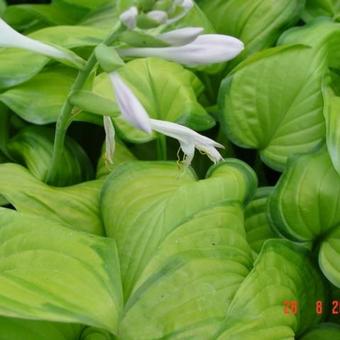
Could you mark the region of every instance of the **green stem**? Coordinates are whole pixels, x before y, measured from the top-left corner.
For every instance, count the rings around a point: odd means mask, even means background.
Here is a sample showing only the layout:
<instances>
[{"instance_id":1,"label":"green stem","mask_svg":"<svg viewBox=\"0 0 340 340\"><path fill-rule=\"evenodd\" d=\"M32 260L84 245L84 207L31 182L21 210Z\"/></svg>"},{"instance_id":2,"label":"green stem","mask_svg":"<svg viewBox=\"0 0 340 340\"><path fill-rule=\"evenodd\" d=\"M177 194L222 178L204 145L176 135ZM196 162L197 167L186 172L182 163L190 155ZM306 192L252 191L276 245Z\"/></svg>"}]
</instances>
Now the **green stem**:
<instances>
[{"instance_id":1,"label":"green stem","mask_svg":"<svg viewBox=\"0 0 340 340\"><path fill-rule=\"evenodd\" d=\"M163 135L159 135L157 139L157 159L160 160L167 160L167 148L166 137Z\"/></svg>"},{"instance_id":2,"label":"green stem","mask_svg":"<svg viewBox=\"0 0 340 340\"><path fill-rule=\"evenodd\" d=\"M47 183L54 184L58 175L57 173L58 165L62 160L63 155L65 138L67 130L70 125L72 121L72 111L74 106L71 104L70 99L76 92L82 89L94 67L96 66L97 62L94 49L89 58L86 64L82 70L80 70L74 83L61 110L61 112L57 119L53 153L52 160L48 174ZM117 29L104 40L103 44L107 45L111 45L117 37L122 29L121 25Z\"/></svg>"}]
</instances>

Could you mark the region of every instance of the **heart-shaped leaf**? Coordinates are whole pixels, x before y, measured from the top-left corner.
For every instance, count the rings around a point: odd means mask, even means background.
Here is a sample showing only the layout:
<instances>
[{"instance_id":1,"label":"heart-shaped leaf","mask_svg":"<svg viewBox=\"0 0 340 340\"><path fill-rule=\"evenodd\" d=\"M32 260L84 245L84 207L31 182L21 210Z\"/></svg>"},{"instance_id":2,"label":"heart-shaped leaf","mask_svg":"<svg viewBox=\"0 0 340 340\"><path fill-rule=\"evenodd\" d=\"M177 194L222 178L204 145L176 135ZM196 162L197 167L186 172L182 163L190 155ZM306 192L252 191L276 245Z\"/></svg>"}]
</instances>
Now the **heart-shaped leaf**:
<instances>
[{"instance_id":1,"label":"heart-shaped leaf","mask_svg":"<svg viewBox=\"0 0 340 340\"><path fill-rule=\"evenodd\" d=\"M0 212L1 227L0 232L0 266L1 270L0 281L1 290L0 303L0 314L6 316L54 321L81 323L107 329L113 333L116 332L122 301L118 259L114 241L107 238L103 238L71 230L47 219L2 208Z\"/></svg>"},{"instance_id":2,"label":"heart-shaped leaf","mask_svg":"<svg viewBox=\"0 0 340 340\"><path fill-rule=\"evenodd\" d=\"M148 113L152 118L166 120L182 124L199 131L211 128L214 124L213 118L207 114L203 107L198 103L197 98L202 92L203 88L202 84L199 80L193 73L174 63L155 58L146 58L144 59L138 59L130 62L120 69L119 73L143 105ZM120 118L116 118L115 122L123 138L127 139L134 142L144 142L154 138L133 128L127 123ZM112 86L108 77L104 73L96 79L94 87L95 93L109 99L114 100L114 94Z\"/></svg>"},{"instance_id":3,"label":"heart-shaped leaf","mask_svg":"<svg viewBox=\"0 0 340 340\"><path fill-rule=\"evenodd\" d=\"M235 36L245 43L245 51L236 60L231 62L234 65L249 55L260 50L273 45L282 31L297 21L303 7L303 2L296 0L273 1L269 0L219 0L215 1L207 0L200 0L199 5L210 20L218 33Z\"/></svg>"},{"instance_id":4,"label":"heart-shaped leaf","mask_svg":"<svg viewBox=\"0 0 340 340\"><path fill-rule=\"evenodd\" d=\"M293 46L282 46L257 53L240 64L234 72L226 77L220 90L221 117L222 125L226 130L227 136L236 144L243 147L259 149L261 156L265 163L277 170L284 169L287 159L291 155L310 151L323 140L325 132L323 113L323 100L321 90L321 84L325 69L326 54L317 52L307 46L295 45Z\"/></svg>"},{"instance_id":5,"label":"heart-shaped leaf","mask_svg":"<svg viewBox=\"0 0 340 340\"><path fill-rule=\"evenodd\" d=\"M157 338L168 336L186 337L187 332L192 336L207 336L217 327L224 316L226 304L231 300L235 290L248 273L252 260L251 251L246 241L243 223L242 205L254 194L256 182L254 174L250 168L240 161L228 160L211 169L206 180L197 181L189 170L180 170L174 163L154 162L130 162L120 166L108 177L102 192L102 212L107 234L117 240L121 266L123 287L126 304L120 327L120 336L128 338L138 338L138 334L142 334L146 338ZM133 195L133 199L125 200Z\"/></svg>"},{"instance_id":6,"label":"heart-shaped leaf","mask_svg":"<svg viewBox=\"0 0 340 340\"><path fill-rule=\"evenodd\" d=\"M30 213L56 221L61 224L72 229L84 231L94 234L103 235L103 228L99 213L99 195L103 182L102 180L91 181L68 187L59 188L49 186L35 178L27 169L15 164L0 164L0 194L4 196L18 211L25 213Z\"/></svg>"},{"instance_id":7,"label":"heart-shaped leaf","mask_svg":"<svg viewBox=\"0 0 340 340\"><path fill-rule=\"evenodd\" d=\"M46 181L53 154L54 130L44 127L30 126L23 129L14 137L10 140L7 146L8 151L13 158L25 164L33 175L42 181ZM63 156L63 162L57 165L58 167L56 181L56 185L61 186L65 186L70 185L91 179L93 175L93 168L90 160L80 145L70 138L66 138Z\"/></svg>"}]
</instances>

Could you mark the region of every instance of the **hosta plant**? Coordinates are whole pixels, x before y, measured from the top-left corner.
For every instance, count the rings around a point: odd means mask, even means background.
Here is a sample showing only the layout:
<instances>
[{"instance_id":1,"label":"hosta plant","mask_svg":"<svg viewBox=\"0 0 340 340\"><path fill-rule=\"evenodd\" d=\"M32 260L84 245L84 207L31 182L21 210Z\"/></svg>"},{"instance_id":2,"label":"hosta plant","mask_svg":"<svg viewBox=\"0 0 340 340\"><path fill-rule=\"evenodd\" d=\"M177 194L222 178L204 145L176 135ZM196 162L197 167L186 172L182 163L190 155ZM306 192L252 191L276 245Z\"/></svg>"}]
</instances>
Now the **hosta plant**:
<instances>
[{"instance_id":1,"label":"hosta plant","mask_svg":"<svg viewBox=\"0 0 340 340\"><path fill-rule=\"evenodd\" d=\"M340 140L339 1L156 0L57 0L20 4L0 0L0 269L0 340L219 339L233 340L318 339L339 338L340 289Z\"/></svg>"}]
</instances>

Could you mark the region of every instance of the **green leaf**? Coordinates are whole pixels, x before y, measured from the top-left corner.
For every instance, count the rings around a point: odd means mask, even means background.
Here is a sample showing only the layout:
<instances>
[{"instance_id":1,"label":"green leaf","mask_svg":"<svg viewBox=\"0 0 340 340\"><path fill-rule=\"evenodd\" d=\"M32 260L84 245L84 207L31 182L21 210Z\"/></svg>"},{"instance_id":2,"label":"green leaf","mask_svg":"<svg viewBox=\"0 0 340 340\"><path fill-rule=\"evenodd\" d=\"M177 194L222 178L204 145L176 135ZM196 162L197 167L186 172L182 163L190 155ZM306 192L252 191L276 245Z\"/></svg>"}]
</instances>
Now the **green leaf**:
<instances>
[{"instance_id":1,"label":"green leaf","mask_svg":"<svg viewBox=\"0 0 340 340\"><path fill-rule=\"evenodd\" d=\"M254 193L256 181L253 171L244 163L234 160L228 160L212 168L205 180L197 181L192 173L187 169L179 170L176 164L168 162L130 162L120 166L109 176L104 186L101 199L103 219L108 236L113 237L117 242L120 259L124 292L126 303L119 331L122 338L137 338L142 334L146 339L168 337L187 338L207 338L218 326L224 315L226 306L237 288L249 271L252 262L251 251L246 241L243 223L242 206Z\"/></svg>"},{"instance_id":2,"label":"green leaf","mask_svg":"<svg viewBox=\"0 0 340 340\"><path fill-rule=\"evenodd\" d=\"M328 323L322 323L310 330L299 339L302 340L319 340L332 339L336 339L340 337L340 325L334 323L330 323L326 322Z\"/></svg>"},{"instance_id":3,"label":"green leaf","mask_svg":"<svg viewBox=\"0 0 340 340\"><path fill-rule=\"evenodd\" d=\"M81 90L74 93L70 98L70 102L75 106L86 112L90 112L102 116L108 115L116 118L120 113L116 102L103 96L98 95L90 91L86 90ZM81 112L80 115L84 115Z\"/></svg>"},{"instance_id":4,"label":"green leaf","mask_svg":"<svg viewBox=\"0 0 340 340\"><path fill-rule=\"evenodd\" d=\"M0 0L0 16L2 16L2 15L5 10L7 6L6 1L4 0Z\"/></svg>"},{"instance_id":5,"label":"green leaf","mask_svg":"<svg viewBox=\"0 0 340 340\"><path fill-rule=\"evenodd\" d=\"M24 83L6 91L0 95L0 100L21 117L27 121L38 125L51 123L56 121L73 83L76 77L76 71L63 67L57 66L46 69L30 80ZM78 114L74 113L74 120L87 121L93 123L100 124L100 118L85 112Z\"/></svg>"},{"instance_id":6,"label":"green leaf","mask_svg":"<svg viewBox=\"0 0 340 340\"><path fill-rule=\"evenodd\" d=\"M340 223L340 178L333 166L326 150L323 148L315 152L292 159L283 175L280 179L270 200L270 211L272 222L279 230L283 234L287 237L299 241L315 241L322 237L333 228Z\"/></svg>"},{"instance_id":7,"label":"green leaf","mask_svg":"<svg viewBox=\"0 0 340 340\"><path fill-rule=\"evenodd\" d=\"M78 340L80 335L82 326L74 324L70 324L56 323L44 321L28 320L12 318L0 317L0 327L1 331L0 336L0 340L35 340L39 339L60 340Z\"/></svg>"},{"instance_id":8,"label":"green leaf","mask_svg":"<svg viewBox=\"0 0 340 340\"><path fill-rule=\"evenodd\" d=\"M31 213L45 218L54 220L60 224L75 230L84 231L95 234L103 235L103 228L99 213L99 195L103 182L102 180L91 181L68 187L59 188L49 186L35 178L29 171L21 166L14 164L0 164L0 194L4 196L18 211L25 213Z\"/></svg>"},{"instance_id":9,"label":"green leaf","mask_svg":"<svg viewBox=\"0 0 340 340\"><path fill-rule=\"evenodd\" d=\"M123 67L119 69L119 73L143 105L150 116L153 118L171 121L182 124L199 131L211 128L214 124L213 118L207 114L203 107L198 103L197 98L202 92L203 88L202 84L199 80L193 73L174 63L154 58L146 58L131 61ZM146 142L153 138L153 137L132 127L121 118L114 119L122 138L135 142ZM108 98L114 101L114 93L109 79L105 74L101 74L96 80L93 91L97 94Z\"/></svg>"},{"instance_id":10,"label":"green leaf","mask_svg":"<svg viewBox=\"0 0 340 340\"><path fill-rule=\"evenodd\" d=\"M328 152L330 156L333 166L340 176L340 97L335 96L333 92L329 88L324 88L323 92L324 94L324 99L325 103L324 108L324 114L326 125L326 141Z\"/></svg>"},{"instance_id":11,"label":"green leaf","mask_svg":"<svg viewBox=\"0 0 340 340\"><path fill-rule=\"evenodd\" d=\"M243 53L232 64L234 65L249 55L268 47L273 46L279 36L287 27L292 26L298 21L301 12L303 8L304 1L296 0L281 0L283 1L260 0L200 0L199 5L211 21L218 33L234 36L244 42L246 47Z\"/></svg>"},{"instance_id":12,"label":"green leaf","mask_svg":"<svg viewBox=\"0 0 340 340\"><path fill-rule=\"evenodd\" d=\"M322 271L329 281L336 286L340 288L340 263L339 265L340 257L340 223L335 226L334 230L329 233L324 239L320 247L319 256L319 264Z\"/></svg>"},{"instance_id":13,"label":"green leaf","mask_svg":"<svg viewBox=\"0 0 340 340\"><path fill-rule=\"evenodd\" d=\"M42 181L46 181L53 154L54 130L49 128L34 126L30 126L23 129L14 137L8 142L8 151L13 158L20 162L24 163L33 175ZM88 180L93 177L93 168L90 160L80 145L70 138L66 138L62 164L58 164L58 177L56 180L56 186L66 186Z\"/></svg>"},{"instance_id":14,"label":"green leaf","mask_svg":"<svg viewBox=\"0 0 340 340\"><path fill-rule=\"evenodd\" d=\"M340 23L335 23L326 18L319 18L306 25L293 28L284 32L279 39L278 44L302 44L310 46L314 49L314 53L321 56L326 61L326 65L336 69L340 69L340 52L337 46L340 42Z\"/></svg>"},{"instance_id":15,"label":"green leaf","mask_svg":"<svg viewBox=\"0 0 340 340\"><path fill-rule=\"evenodd\" d=\"M99 44L95 49L95 54L99 64L105 72L109 73L123 66L124 66L124 61L121 59L116 50L115 47L110 47L103 44Z\"/></svg>"},{"instance_id":16,"label":"green leaf","mask_svg":"<svg viewBox=\"0 0 340 340\"><path fill-rule=\"evenodd\" d=\"M302 248L284 240L271 240L266 242L260 254L254 264L254 268L242 283L228 308L225 324L215 338L222 339L271 340L292 339L320 321L322 316L315 313L315 302L319 300L325 301L326 290L320 274L312 265L307 255ZM285 301L296 301L298 305L298 312L296 316L292 313L285 314Z\"/></svg>"},{"instance_id":17,"label":"green leaf","mask_svg":"<svg viewBox=\"0 0 340 340\"><path fill-rule=\"evenodd\" d=\"M58 224L43 217L20 213L7 209L0 209L0 216L1 225L0 234L0 265L1 269L0 282L1 289L0 304L0 314L6 316L54 321L81 323L106 329L115 334L122 302L117 253L114 241L64 228Z\"/></svg>"},{"instance_id":18,"label":"green leaf","mask_svg":"<svg viewBox=\"0 0 340 340\"><path fill-rule=\"evenodd\" d=\"M30 79L40 72L50 59L47 57L19 49L9 48L0 50L0 89L11 87L24 82ZM104 40L106 35L106 32L100 29L91 27L73 26L56 26L53 27L42 29L29 35L31 38L58 45L67 48L71 48L89 46L95 46Z\"/></svg>"},{"instance_id":19,"label":"green leaf","mask_svg":"<svg viewBox=\"0 0 340 340\"><path fill-rule=\"evenodd\" d=\"M302 16L302 17L307 23L315 18L322 16L326 16L331 17L335 20L338 20L340 17L340 1L338 0L307 0L306 3L305 9Z\"/></svg>"},{"instance_id":20,"label":"green leaf","mask_svg":"<svg viewBox=\"0 0 340 340\"><path fill-rule=\"evenodd\" d=\"M307 152L319 145L324 138L325 130L323 114L323 100L321 90L321 84L326 68L326 56L324 52L317 53L314 49L299 45L282 46L260 52L250 57L238 66L233 73L227 76L222 84L219 96L222 125L231 141L242 147L259 149L261 157L267 165L278 170L284 170L288 157L295 154Z\"/></svg>"},{"instance_id":21,"label":"green leaf","mask_svg":"<svg viewBox=\"0 0 340 340\"><path fill-rule=\"evenodd\" d=\"M245 228L248 242L251 248L257 253L259 253L265 241L268 239L278 238L277 233L271 228L269 217L267 213L268 204L268 196L272 193L273 189L272 187L263 187L258 189L253 199L247 206L245 210Z\"/></svg>"}]
</instances>

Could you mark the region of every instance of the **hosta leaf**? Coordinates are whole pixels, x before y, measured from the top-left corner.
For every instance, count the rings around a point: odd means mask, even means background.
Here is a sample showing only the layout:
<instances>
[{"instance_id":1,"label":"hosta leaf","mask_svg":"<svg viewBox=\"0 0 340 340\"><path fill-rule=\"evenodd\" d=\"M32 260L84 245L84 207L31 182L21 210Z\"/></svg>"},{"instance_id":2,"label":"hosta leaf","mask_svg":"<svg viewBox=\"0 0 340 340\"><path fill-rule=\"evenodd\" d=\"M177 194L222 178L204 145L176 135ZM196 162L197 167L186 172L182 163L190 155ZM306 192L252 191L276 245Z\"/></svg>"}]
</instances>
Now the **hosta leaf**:
<instances>
[{"instance_id":1,"label":"hosta leaf","mask_svg":"<svg viewBox=\"0 0 340 340\"><path fill-rule=\"evenodd\" d=\"M313 241L323 236L332 228L340 223L340 178L333 166L326 150L323 148L316 152L298 157L292 160L287 169L281 178L270 200L270 211L272 221L282 234L290 238L296 239L298 241Z\"/></svg>"},{"instance_id":2,"label":"hosta leaf","mask_svg":"<svg viewBox=\"0 0 340 340\"><path fill-rule=\"evenodd\" d=\"M43 217L20 213L7 209L0 209L0 216L1 225L0 232L0 266L1 270L0 281L1 292L0 299L0 314L6 316L67 322L73 322L96 326L115 332L122 301L117 254L114 241L109 239L78 232L63 227L58 224Z\"/></svg>"},{"instance_id":3,"label":"hosta leaf","mask_svg":"<svg viewBox=\"0 0 340 340\"><path fill-rule=\"evenodd\" d=\"M335 23L326 18L320 18L304 26L296 27L286 31L279 39L278 44L304 44L314 48L314 53L320 55L324 55L324 58L327 62L327 66L340 69L340 64L339 60L340 56L340 52L337 46L340 42L340 23Z\"/></svg>"},{"instance_id":4,"label":"hosta leaf","mask_svg":"<svg viewBox=\"0 0 340 340\"><path fill-rule=\"evenodd\" d=\"M1 14L5 11L6 7L6 1L4 0L0 0L0 15L3 15Z\"/></svg>"},{"instance_id":5,"label":"hosta leaf","mask_svg":"<svg viewBox=\"0 0 340 340\"><path fill-rule=\"evenodd\" d=\"M102 212L107 234L116 239L121 262L122 278L126 303L119 333L122 338L140 338L141 333L144 339L167 337L188 338L205 338L215 330L223 319L226 307L238 286L248 273L252 262L251 251L246 241L243 220L242 206L253 194L256 182L254 174L244 163L234 160L228 160L211 169L206 180L197 181L189 171L178 170L176 164L161 162L129 162L117 168L108 178L102 192ZM133 199L126 200L133 195Z\"/></svg>"},{"instance_id":6,"label":"hosta leaf","mask_svg":"<svg viewBox=\"0 0 340 340\"><path fill-rule=\"evenodd\" d=\"M238 61L253 53L270 46L273 46L282 31L297 21L300 13L303 8L303 1L295 0L284 0L280 1L262 0L201 0L198 4L211 21L217 32L237 37L244 42L246 47L241 56L237 58ZM231 64L235 64L234 60Z\"/></svg>"},{"instance_id":7,"label":"hosta leaf","mask_svg":"<svg viewBox=\"0 0 340 340\"><path fill-rule=\"evenodd\" d=\"M321 83L325 70L325 54L317 53L311 48L299 45L294 46L283 46L257 53L239 65L237 69L224 80L220 91L221 119L227 134L234 143L242 147L259 149L264 162L275 169L281 170L285 167L288 156L299 153L308 152L321 142L324 137L325 130L322 112L323 108L323 100L321 90Z\"/></svg>"},{"instance_id":8,"label":"hosta leaf","mask_svg":"<svg viewBox=\"0 0 340 340\"><path fill-rule=\"evenodd\" d=\"M319 255L319 261L320 267L324 274L330 282L334 284L335 286L340 287L340 224L335 226L333 231L326 236L321 245Z\"/></svg>"},{"instance_id":9,"label":"hosta leaf","mask_svg":"<svg viewBox=\"0 0 340 340\"><path fill-rule=\"evenodd\" d=\"M78 340L81 332L82 326L74 324L55 323L51 322L44 321L28 320L12 318L0 317L0 340L24 340L22 339L29 340L47 339L52 340Z\"/></svg>"},{"instance_id":10,"label":"hosta leaf","mask_svg":"<svg viewBox=\"0 0 340 340\"><path fill-rule=\"evenodd\" d=\"M7 49L0 49L0 89L11 87L26 81L30 79L40 72L50 59L44 56L20 49L9 48ZM72 26L56 26L39 30L29 35L32 38L46 42L62 46L66 48L71 48L87 46L95 46L105 39L105 31L92 27Z\"/></svg>"},{"instance_id":11,"label":"hosta leaf","mask_svg":"<svg viewBox=\"0 0 340 340\"><path fill-rule=\"evenodd\" d=\"M8 151L14 159L25 164L33 175L42 181L46 181L53 153L54 130L44 127L30 126L23 129L14 137L8 142ZM70 138L67 137L63 155L63 162L58 165L58 178L56 181L57 186L66 186L88 180L93 176L93 168L90 160L80 145Z\"/></svg>"},{"instance_id":12,"label":"hosta leaf","mask_svg":"<svg viewBox=\"0 0 340 340\"><path fill-rule=\"evenodd\" d=\"M67 11L60 6L43 4L21 4L19 5L9 6L4 14L4 19L13 27L19 30L26 27L22 27L22 22L27 23L28 21L32 24L38 22L44 26L51 25L71 25L76 23L86 13L80 13L77 11L73 10L68 6ZM24 21L19 21L18 18L28 18Z\"/></svg>"},{"instance_id":13,"label":"hosta leaf","mask_svg":"<svg viewBox=\"0 0 340 340\"><path fill-rule=\"evenodd\" d=\"M321 323L321 324L317 326L310 330L301 337L300 340L319 340L332 339L336 339L340 337L340 326L334 323Z\"/></svg>"},{"instance_id":14,"label":"hosta leaf","mask_svg":"<svg viewBox=\"0 0 340 340\"><path fill-rule=\"evenodd\" d=\"M253 199L247 206L245 210L245 225L247 240L252 249L257 253L259 253L261 249L263 244L267 239L276 238L278 237L277 233L271 228L269 217L267 213L268 200L268 196L272 193L273 189L272 187L263 187L258 189Z\"/></svg>"},{"instance_id":15,"label":"hosta leaf","mask_svg":"<svg viewBox=\"0 0 340 340\"><path fill-rule=\"evenodd\" d=\"M199 80L193 73L174 63L155 58L145 58L132 61L118 71L141 102L150 116L153 118L176 122L190 127L196 130L204 130L213 126L214 122L213 118L207 114L203 107L199 104L196 97L202 92L203 88L202 84ZM123 137L134 142L140 142L150 140L152 137L144 133L132 128L120 118L114 119ZM110 99L114 99L114 95L111 83L107 76L103 74L96 79L96 83L94 88L94 92Z\"/></svg>"},{"instance_id":16,"label":"hosta leaf","mask_svg":"<svg viewBox=\"0 0 340 340\"><path fill-rule=\"evenodd\" d=\"M54 220L72 229L84 231L95 234L103 235L103 230L102 223L99 214L99 193L104 182L100 180L85 182L74 186L59 188L49 186L37 179L24 168L15 164L0 164L0 194L4 196L18 211L25 213L31 213L43 217Z\"/></svg>"},{"instance_id":17,"label":"hosta leaf","mask_svg":"<svg viewBox=\"0 0 340 340\"><path fill-rule=\"evenodd\" d=\"M294 334L298 335L319 322L322 316L315 313L315 301L325 299L326 291L320 274L313 267L308 257L299 246L294 245L288 241L280 240L271 240L266 242L260 254L255 263L252 271L242 283L228 309L225 323L219 335L215 338L220 339L269 340L294 339ZM283 301L296 301L298 305L298 311L296 315L284 312L285 306Z\"/></svg>"},{"instance_id":18,"label":"hosta leaf","mask_svg":"<svg viewBox=\"0 0 340 340\"><path fill-rule=\"evenodd\" d=\"M0 100L25 120L35 124L48 124L56 121L60 113L64 103L77 74L74 70L58 66L44 70L29 81L8 90L0 95ZM74 120L77 120L100 124L101 119L95 115L83 112L74 116Z\"/></svg>"},{"instance_id":19,"label":"hosta leaf","mask_svg":"<svg viewBox=\"0 0 340 340\"><path fill-rule=\"evenodd\" d=\"M340 97L335 96L330 89L325 88L323 92L324 94L325 105L324 108L324 114L326 125L326 141L328 152L330 156L333 166L340 176Z\"/></svg>"},{"instance_id":20,"label":"hosta leaf","mask_svg":"<svg viewBox=\"0 0 340 340\"><path fill-rule=\"evenodd\" d=\"M317 17L322 16L326 16L331 17L335 20L339 20L340 16L340 1L338 0L307 0L306 3L305 9L302 16L305 21L310 21Z\"/></svg>"}]
</instances>

